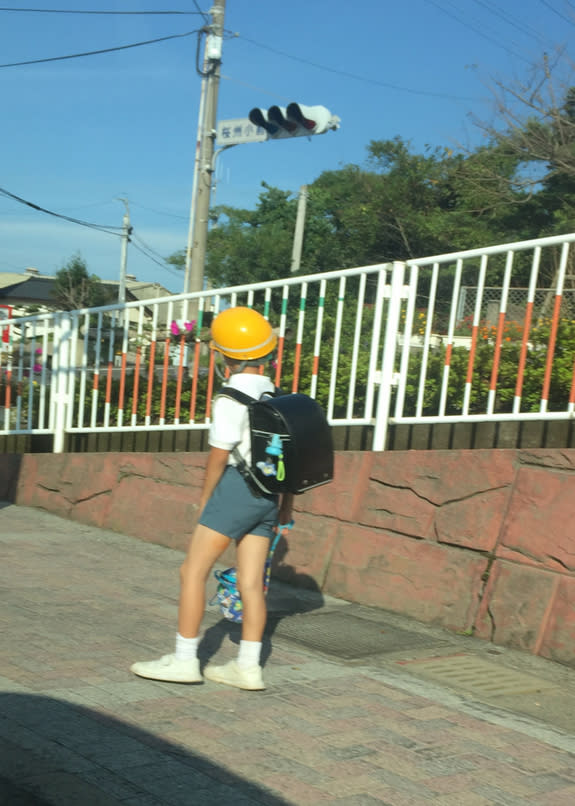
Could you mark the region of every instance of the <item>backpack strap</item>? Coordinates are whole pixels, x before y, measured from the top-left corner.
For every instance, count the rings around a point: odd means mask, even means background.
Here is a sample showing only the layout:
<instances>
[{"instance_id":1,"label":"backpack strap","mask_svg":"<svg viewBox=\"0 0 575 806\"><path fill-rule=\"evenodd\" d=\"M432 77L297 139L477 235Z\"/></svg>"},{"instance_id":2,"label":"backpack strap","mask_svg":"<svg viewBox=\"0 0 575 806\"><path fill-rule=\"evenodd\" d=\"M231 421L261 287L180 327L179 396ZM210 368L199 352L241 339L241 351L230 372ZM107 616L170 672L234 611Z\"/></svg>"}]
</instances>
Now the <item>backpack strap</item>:
<instances>
[{"instance_id":1,"label":"backpack strap","mask_svg":"<svg viewBox=\"0 0 575 806\"><path fill-rule=\"evenodd\" d=\"M226 386L222 386L218 391L217 396L225 396L243 405L248 406L257 400L257 399L237 389Z\"/></svg>"},{"instance_id":2,"label":"backpack strap","mask_svg":"<svg viewBox=\"0 0 575 806\"><path fill-rule=\"evenodd\" d=\"M255 495L260 496L263 494L269 494L267 490L261 484L247 463L236 445L231 452L236 462L237 469L246 481ZM226 386L222 386L218 391L217 396L225 396L247 407L251 404L258 401L257 399L239 390Z\"/></svg>"},{"instance_id":3,"label":"backpack strap","mask_svg":"<svg viewBox=\"0 0 575 806\"><path fill-rule=\"evenodd\" d=\"M217 393L217 396L226 396L242 404L247 406L252 403L257 401L258 399L251 396L237 389L227 386L221 386ZM267 397L275 397L287 394L278 387L275 387L273 392L264 392L260 399L264 399Z\"/></svg>"}]
</instances>

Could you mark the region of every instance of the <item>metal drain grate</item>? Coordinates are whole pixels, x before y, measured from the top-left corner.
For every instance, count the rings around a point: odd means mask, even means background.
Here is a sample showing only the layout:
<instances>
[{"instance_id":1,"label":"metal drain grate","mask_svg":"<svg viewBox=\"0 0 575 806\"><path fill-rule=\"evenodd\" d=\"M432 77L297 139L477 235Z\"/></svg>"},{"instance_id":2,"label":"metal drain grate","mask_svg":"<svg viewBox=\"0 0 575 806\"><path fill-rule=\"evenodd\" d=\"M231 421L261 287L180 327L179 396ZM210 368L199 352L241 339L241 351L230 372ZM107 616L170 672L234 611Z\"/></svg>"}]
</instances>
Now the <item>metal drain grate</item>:
<instances>
[{"instance_id":1,"label":"metal drain grate","mask_svg":"<svg viewBox=\"0 0 575 806\"><path fill-rule=\"evenodd\" d=\"M408 667L409 673L427 678L458 689L463 689L474 694L487 696L514 695L538 692L543 689L553 688L553 684L545 680L485 661L477 657L464 655L447 656L396 662L403 667Z\"/></svg>"},{"instance_id":2,"label":"metal drain grate","mask_svg":"<svg viewBox=\"0 0 575 806\"><path fill-rule=\"evenodd\" d=\"M436 638L418 634L382 623L370 621L343 613L339 611L323 613L306 616L300 615L281 619L269 624L267 632L317 651L348 660L353 660L378 654L402 651L414 648L436 648L438 643Z\"/></svg>"}]
</instances>

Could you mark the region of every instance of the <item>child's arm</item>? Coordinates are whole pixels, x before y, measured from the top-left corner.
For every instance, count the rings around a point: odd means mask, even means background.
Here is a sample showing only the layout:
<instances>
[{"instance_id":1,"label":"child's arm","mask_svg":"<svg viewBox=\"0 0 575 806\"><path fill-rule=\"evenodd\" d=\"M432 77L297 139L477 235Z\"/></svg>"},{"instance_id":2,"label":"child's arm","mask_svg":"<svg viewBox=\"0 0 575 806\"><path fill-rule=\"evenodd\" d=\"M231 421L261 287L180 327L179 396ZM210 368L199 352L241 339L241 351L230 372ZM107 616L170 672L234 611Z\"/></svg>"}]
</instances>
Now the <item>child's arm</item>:
<instances>
[{"instance_id":1,"label":"child's arm","mask_svg":"<svg viewBox=\"0 0 575 806\"><path fill-rule=\"evenodd\" d=\"M208 500L212 494L220 479L227 465L230 451L214 447L211 447L208 456L206 470L199 508L201 514Z\"/></svg>"}]
</instances>

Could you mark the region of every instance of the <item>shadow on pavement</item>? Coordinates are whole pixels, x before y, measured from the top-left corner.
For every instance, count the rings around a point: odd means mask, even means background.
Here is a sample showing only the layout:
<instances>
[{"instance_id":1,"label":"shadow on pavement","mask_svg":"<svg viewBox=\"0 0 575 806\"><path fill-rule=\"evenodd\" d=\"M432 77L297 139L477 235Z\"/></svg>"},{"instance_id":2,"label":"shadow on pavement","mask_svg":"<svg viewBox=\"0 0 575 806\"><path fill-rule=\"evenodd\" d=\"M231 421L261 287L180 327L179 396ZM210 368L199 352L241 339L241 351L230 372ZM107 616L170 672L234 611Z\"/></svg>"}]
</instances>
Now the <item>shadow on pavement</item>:
<instances>
[{"instance_id":1,"label":"shadow on pavement","mask_svg":"<svg viewBox=\"0 0 575 806\"><path fill-rule=\"evenodd\" d=\"M255 806L262 803L271 806L285 806L287 802L265 789L237 776L218 764L141 729L96 711L48 697L18 693L0 694L0 803L22 806L60 806L64 804L80 804L84 806L115 806L120 803L141 804L148 806L211 806L215 803L229 803L235 806Z\"/></svg>"},{"instance_id":2,"label":"shadow on pavement","mask_svg":"<svg viewBox=\"0 0 575 806\"><path fill-rule=\"evenodd\" d=\"M295 568L284 563L283 561L288 551L287 541L282 537L278 543L274 556L272 567L275 574L281 566L281 581L273 574L267 596L268 614L266 627L264 635L261 660L264 667L272 652L272 637L283 618L289 617L321 609L324 604L324 597L317 583L311 576L296 572ZM241 624L235 624L223 618L218 622L207 629L204 633L199 646L198 653L202 669L218 651L226 639L239 646L241 635Z\"/></svg>"}]
</instances>

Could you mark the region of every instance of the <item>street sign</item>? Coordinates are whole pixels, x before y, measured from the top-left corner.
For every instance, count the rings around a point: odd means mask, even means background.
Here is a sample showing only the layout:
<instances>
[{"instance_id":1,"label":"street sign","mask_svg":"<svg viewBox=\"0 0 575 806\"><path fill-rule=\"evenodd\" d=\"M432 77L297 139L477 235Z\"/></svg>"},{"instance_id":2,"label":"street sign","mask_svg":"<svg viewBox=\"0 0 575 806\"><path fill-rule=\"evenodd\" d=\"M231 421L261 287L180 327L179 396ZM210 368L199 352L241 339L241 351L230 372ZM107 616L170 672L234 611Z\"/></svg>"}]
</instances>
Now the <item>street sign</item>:
<instances>
[{"instance_id":1,"label":"street sign","mask_svg":"<svg viewBox=\"0 0 575 806\"><path fill-rule=\"evenodd\" d=\"M248 118L224 120L217 123L216 137L219 146L234 145L258 142L263 142L268 139L268 135L264 128L253 124Z\"/></svg>"}]
</instances>

